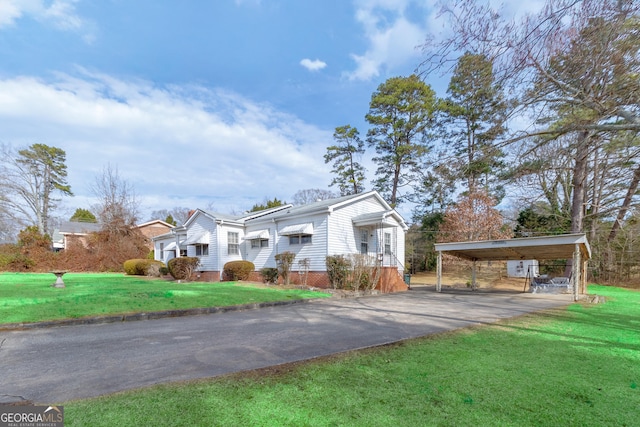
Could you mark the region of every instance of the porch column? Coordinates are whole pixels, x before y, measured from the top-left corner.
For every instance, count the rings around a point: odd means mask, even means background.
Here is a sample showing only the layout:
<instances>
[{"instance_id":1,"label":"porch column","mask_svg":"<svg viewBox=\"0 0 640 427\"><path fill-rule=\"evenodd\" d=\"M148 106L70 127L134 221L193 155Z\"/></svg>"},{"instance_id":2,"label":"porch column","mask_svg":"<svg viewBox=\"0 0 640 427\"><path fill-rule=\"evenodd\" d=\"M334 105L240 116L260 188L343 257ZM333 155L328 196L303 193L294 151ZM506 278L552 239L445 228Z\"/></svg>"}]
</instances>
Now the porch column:
<instances>
[{"instance_id":1,"label":"porch column","mask_svg":"<svg viewBox=\"0 0 640 427\"><path fill-rule=\"evenodd\" d=\"M586 283L587 273L587 261L583 259L582 263L581 284L581 294L586 295L587 293Z\"/></svg>"},{"instance_id":2,"label":"porch column","mask_svg":"<svg viewBox=\"0 0 640 427\"><path fill-rule=\"evenodd\" d=\"M441 286L442 266L442 252L438 250L437 263L437 275L436 290L437 292L441 292Z\"/></svg>"},{"instance_id":3,"label":"porch column","mask_svg":"<svg viewBox=\"0 0 640 427\"><path fill-rule=\"evenodd\" d=\"M581 285L581 265L580 248L578 244L575 244L574 254L573 255L572 276L572 280L574 301L577 301L579 296L579 288Z\"/></svg>"},{"instance_id":4,"label":"porch column","mask_svg":"<svg viewBox=\"0 0 640 427\"><path fill-rule=\"evenodd\" d=\"M472 282L471 280L472 289L473 291L477 290L476 276L477 266L477 262L474 258L472 266Z\"/></svg>"}]
</instances>

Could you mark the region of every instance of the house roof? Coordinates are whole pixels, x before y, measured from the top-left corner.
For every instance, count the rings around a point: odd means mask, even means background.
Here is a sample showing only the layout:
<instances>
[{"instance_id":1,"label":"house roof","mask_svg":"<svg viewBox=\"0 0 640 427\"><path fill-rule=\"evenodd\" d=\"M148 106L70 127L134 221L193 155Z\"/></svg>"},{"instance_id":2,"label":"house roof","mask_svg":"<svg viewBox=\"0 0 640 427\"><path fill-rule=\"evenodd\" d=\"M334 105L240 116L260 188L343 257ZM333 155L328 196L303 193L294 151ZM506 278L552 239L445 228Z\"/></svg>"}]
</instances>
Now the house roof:
<instances>
[{"instance_id":1,"label":"house roof","mask_svg":"<svg viewBox=\"0 0 640 427\"><path fill-rule=\"evenodd\" d=\"M60 226L55 230L62 234L85 234L93 232L100 231L101 225L97 223L84 222L68 221L60 222Z\"/></svg>"},{"instance_id":2,"label":"house roof","mask_svg":"<svg viewBox=\"0 0 640 427\"><path fill-rule=\"evenodd\" d=\"M384 227L391 227L397 225L389 220L389 217L395 217L400 224L404 224L403 219L393 210L389 210L387 211L382 211L365 214L357 216L352 219L354 225L358 226L381 225Z\"/></svg>"},{"instance_id":3,"label":"house roof","mask_svg":"<svg viewBox=\"0 0 640 427\"><path fill-rule=\"evenodd\" d=\"M435 251L446 252L461 258L478 261L501 260L514 260L535 259L539 260L568 259L572 258L577 244L583 259L589 259L591 255L590 247L585 234L568 234L564 235L482 241L443 243L435 244Z\"/></svg>"},{"instance_id":4,"label":"house roof","mask_svg":"<svg viewBox=\"0 0 640 427\"><path fill-rule=\"evenodd\" d=\"M204 215L215 221L235 224L240 226L256 224L273 219L293 218L318 213L330 213L335 209L373 196L381 206L383 211L373 213L360 216L357 220L367 222L366 226L372 224L393 225L387 219L392 216L406 230L407 226L400 214L389 206L376 190L367 192L314 202L306 205L296 206L289 204L254 212L246 212L241 215L230 215L196 209L183 226L174 228L171 234L185 232L198 215ZM151 238L155 240L166 238L170 233Z\"/></svg>"},{"instance_id":5,"label":"house roof","mask_svg":"<svg viewBox=\"0 0 640 427\"><path fill-rule=\"evenodd\" d=\"M254 220L260 220L289 218L317 213L331 212L335 209L373 196L382 206L386 215L394 215L403 228L407 228L403 218L394 210L387 203L376 191L371 191L363 193L319 201L305 205L297 206L290 206L268 214L263 215L258 218L251 218L246 221L249 223ZM376 213L377 216L382 213Z\"/></svg>"},{"instance_id":6,"label":"house roof","mask_svg":"<svg viewBox=\"0 0 640 427\"><path fill-rule=\"evenodd\" d=\"M175 226L164 221L157 219L156 220L152 220L141 224L137 224L135 227L140 228L148 226L155 224L159 224L165 226L169 228L174 228Z\"/></svg>"}]
</instances>

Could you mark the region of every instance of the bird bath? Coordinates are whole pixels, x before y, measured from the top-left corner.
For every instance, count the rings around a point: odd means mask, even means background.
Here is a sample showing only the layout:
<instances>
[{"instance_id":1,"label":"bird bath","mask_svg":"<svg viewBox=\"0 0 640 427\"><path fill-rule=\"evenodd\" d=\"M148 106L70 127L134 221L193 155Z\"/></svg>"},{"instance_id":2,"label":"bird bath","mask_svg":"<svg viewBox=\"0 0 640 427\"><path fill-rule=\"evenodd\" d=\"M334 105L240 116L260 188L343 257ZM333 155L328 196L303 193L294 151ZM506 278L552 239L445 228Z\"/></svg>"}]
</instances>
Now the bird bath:
<instances>
[{"instance_id":1,"label":"bird bath","mask_svg":"<svg viewBox=\"0 0 640 427\"><path fill-rule=\"evenodd\" d=\"M52 271L51 273L55 275L56 277L56 282L51 285L52 286L56 288L66 288L65 284L62 279L63 275L67 273L66 271Z\"/></svg>"}]
</instances>

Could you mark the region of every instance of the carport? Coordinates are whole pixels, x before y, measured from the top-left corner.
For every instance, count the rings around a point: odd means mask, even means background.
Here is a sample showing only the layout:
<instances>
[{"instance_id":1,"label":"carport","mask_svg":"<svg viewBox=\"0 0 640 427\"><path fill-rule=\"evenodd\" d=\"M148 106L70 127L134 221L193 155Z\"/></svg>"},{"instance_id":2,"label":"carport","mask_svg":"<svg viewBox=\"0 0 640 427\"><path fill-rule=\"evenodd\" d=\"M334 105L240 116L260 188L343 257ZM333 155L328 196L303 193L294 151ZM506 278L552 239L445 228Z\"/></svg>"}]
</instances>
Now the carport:
<instances>
[{"instance_id":1,"label":"carport","mask_svg":"<svg viewBox=\"0 0 640 427\"><path fill-rule=\"evenodd\" d=\"M436 291L441 293L442 267L442 254L446 253L473 262L472 281L475 288L476 278L476 261L499 261L532 259L543 260L572 259L571 281L574 300L578 300L579 295L586 293L586 264L591 255L591 251L585 233L552 236L465 242L439 243L434 246L438 254L437 263L437 276Z\"/></svg>"}]
</instances>

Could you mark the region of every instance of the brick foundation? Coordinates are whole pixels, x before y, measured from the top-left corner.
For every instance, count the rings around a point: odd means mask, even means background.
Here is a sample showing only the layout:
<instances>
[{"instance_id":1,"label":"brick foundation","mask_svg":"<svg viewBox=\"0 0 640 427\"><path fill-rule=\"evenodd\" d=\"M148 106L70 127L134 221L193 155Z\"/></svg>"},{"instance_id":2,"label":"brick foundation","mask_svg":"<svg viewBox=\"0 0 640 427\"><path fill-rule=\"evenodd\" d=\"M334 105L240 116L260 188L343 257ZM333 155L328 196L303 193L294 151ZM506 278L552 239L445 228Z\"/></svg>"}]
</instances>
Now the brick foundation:
<instances>
[{"instance_id":1,"label":"brick foundation","mask_svg":"<svg viewBox=\"0 0 640 427\"><path fill-rule=\"evenodd\" d=\"M383 267L380 276L380 280L375 288L383 293L398 292L402 292L409 289L396 267ZM311 271L306 274L306 282L305 279L305 274L294 270L291 274L290 284L295 285L304 285L317 288L326 289L330 286L329 277L325 271ZM202 282L220 282L220 271L200 271L196 273L196 280ZM248 282L263 282L264 280L259 271L252 271L249 275ZM282 278L278 278L278 283L282 285Z\"/></svg>"},{"instance_id":2,"label":"brick foundation","mask_svg":"<svg viewBox=\"0 0 640 427\"><path fill-rule=\"evenodd\" d=\"M380 292L385 293L399 292L408 290L408 285L404 282L403 278L396 267L383 267L382 270L380 280L376 287Z\"/></svg>"},{"instance_id":3,"label":"brick foundation","mask_svg":"<svg viewBox=\"0 0 640 427\"><path fill-rule=\"evenodd\" d=\"M216 271L198 271L194 273L194 277L196 281L211 282L217 282L221 281L220 278L220 272Z\"/></svg>"},{"instance_id":4,"label":"brick foundation","mask_svg":"<svg viewBox=\"0 0 640 427\"><path fill-rule=\"evenodd\" d=\"M397 268L393 267L383 267L381 274L380 280L375 289L383 293L399 292L408 290L408 287L399 273ZM330 285L327 273L322 271L311 271L306 274L306 281L303 273L295 271L291 273L290 283L296 285L301 285L306 283L306 286L325 289L330 287ZM194 273L197 281L217 282L221 280L219 271L203 271ZM250 273L248 281L257 282L264 282L263 278L259 271L255 271ZM278 283L282 285L282 280L280 277Z\"/></svg>"}]
</instances>

